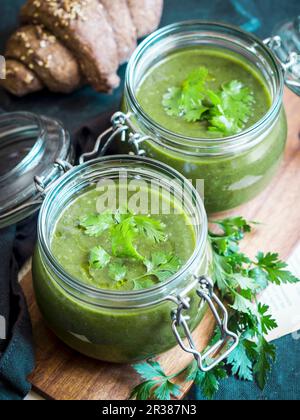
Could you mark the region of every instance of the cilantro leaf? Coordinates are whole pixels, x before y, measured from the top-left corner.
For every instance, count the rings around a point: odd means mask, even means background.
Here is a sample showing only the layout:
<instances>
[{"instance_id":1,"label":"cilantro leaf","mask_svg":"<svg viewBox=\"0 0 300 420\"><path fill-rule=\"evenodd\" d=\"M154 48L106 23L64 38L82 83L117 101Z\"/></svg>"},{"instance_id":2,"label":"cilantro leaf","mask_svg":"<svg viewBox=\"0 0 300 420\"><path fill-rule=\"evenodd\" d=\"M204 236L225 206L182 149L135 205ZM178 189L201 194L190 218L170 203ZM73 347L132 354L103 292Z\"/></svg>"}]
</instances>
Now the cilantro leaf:
<instances>
[{"instance_id":1,"label":"cilantro leaf","mask_svg":"<svg viewBox=\"0 0 300 420\"><path fill-rule=\"evenodd\" d=\"M105 213L101 214L94 214L85 216L80 219L78 225L82 228L83 228L86 235L93 237L99 237L103 232L111 227L114 223L113 219L112 214L108 213Z\"/></svg>"},{"instance_id":2,"label":"cilantro leaf","mask_svg":"<svg viewBox=\"0 0 300 420\"><path fill-rule=\"evenodd\" d=\"M116 262L109 265L109 275L113 280L118 282L123 280L126 278L127 272L127 267L122 264L118 262Z\"/></svg>"},{"instance_id":3,"label":"cilantro leaf","mask_svg":"<svg viewBox=\"0 0 300 420\"><path fill-rule=\"evenodd\" d=\"M193 361L189 367L187 374L186 381L194 381L195 385L200 387L203 395L208 399L212 399L217 391L219 390L220 380L225 379L228 377L226 370L223 368L225 367L224 363L220 363L220 365L214 368L210 371L206 373L203 372L199 369L196 361Z\"/></svg>"},{"instance_id":4,"label":"cilantro leaf","mask_svg":"<svg viewBox=\"0 0 300 420\"><path fill-rule=\"evenodd\" d=\"M206 97L207 87L207 83L211 78L206 67L202 66L192 71L184 82L183 82L181 87L173 87L169 88L163 97L162 103L165 110L168 115L173 116L181 117L190 122L194 122L200 120L202 116L209 108L204 104Z\"/></svg>"},{"instance_id":5,"label":"cilantro leaf","mask_svg":"<svg viewBox=\"0 0 300 420\"><path fill-rule=\"evenodd\" d=\"M259 252L256 257L257 261L257 266L263 270L264 270L267 275L268 280L273 283L277 285L289 283L296 283L300 280L288 271L283 269L287 267L287 264L281 261L277 253L270 253L265 254L261 252Z\"/></svg>"},{"instance_id":6,"label":"cilantro leaf","mask_svg":"<svg viewBox=\"0 0 300 420\"><path fill-rule=\"evenodd\" d=\"M102 269L108 265L111 259L111 256L100 246L98 246L93 248L90 252L89 258L89 262L90 268L95 269Z\"/></svg>"},{"instance_id":7,"label":"cilantro leaf","mask_svg":"<svg viewBox=\"0 0 300 420\"><path fill-rule=\"evenodd\" d=\"M180 395L180 386L177 385L173 383L169 380L166 380L160 385L155 388L153 394L156 399L161 400L170 400L172 396L176 397Z\"/></svg>"},{"instance_id":8,"label":"cilantro leaf","mask_svg":"<svg viewBox=\"0 0 300 420\"><path fill-rule=\"evenodd\" d=\"M165 226L161 221L153 219L148 216L146 216L136 215L135 217L134 215L134 220L135 226L138 232L138 233L142 234L154 242L158 243L166 240L166 236L164 232Z\"/></svg>"},{"instance_id":9,"label":"cilantro leaf","mask_svg":"<svg viewBox=\"0 0 300 420\"><path fill-rule=\"evenodd\" d=\"M274 329L278 327L276 320L274 320L270 314L267 314L270 308L266 305L261 305L263 304L259 303L257 308L260 320L261 329L263 334L266 334Z\"/></svg>"},{"instance_id":10,"label":"cilantro leaf","mask_svg":"<svg viewBox=\"0 0 300 420\"><path fill-rule=\"evenodd\" d=\"M236 311L248 314L250 311L250 313L254 311L255 307L252 301L251 300L252 294L247 291L242 290L238 293L234 291L234 303L230 306Z\"/></svg>"},{"instance_id":11,"label":"cilantro leaf","mask_svg":"<svg viewBox=\"0 0 300 420\"><path fill-rule=\"evenodd\" d=\"M170 87L164 95L162 100L162 104L166 113L170 116L182 118L189 122L203 121L208 122L208 131L215 133L221 136L227 136L239 133L246 125L253 112L253 106L255 102L254 96L248 87L244 86L242 82L235 80L223 84L219 90L215 91L211 90L208 83L213 79L206 67L202 66L190 73L180 86Z\"/></svg>"},{"instance_id":12,"label":"cilantro leaf","mask_svg":"<svg viewBox=\"0 0 300 420\"><path fill-rule=\"evenodd\" d=\"M238 346L236 348L229 356L227 359L227 363L231 365L231 368L233 375L237 375L240 379L244 380L253 381L253 374L252 369L253 365L252 361L249 357L247 350L247 345L252 346L252 343L245 339L241 339Z\"/></svg>"},{"instance_id":13,"label":"cilantro leaf","mask_svg":"<svg viewBox=\"0 0 300 420\"><path fill-rule=\"evenodd\" d=\"M228 136L236 134L242 131L253 112L254 97L250 90L237 80L230 81L232 82L224 84L219 92L208 92L208 95L213 105L213 106L210 110L208 131L219 133Z\"/></svg>"},{"instance_id":14,"label":"cilantro leaf","mask_svg":"<svg viewBox=\"0 0 300 420\"><path fill-rule=\"evenodd\" d=\"M253 368L254 373L258 384L261 389L264 389L267 381L268 376L272 368L272 362L274 363L276 359L276 347L272 344L268 343L263 336L260 336L258 340L257 347L257 360Z\"/></svg>"},{"instance_id":15,"label":"cilantro leaf","mask_svg":"<svg viewBox=\"0 0 300 420\"><path fill-rule=\"evenodd\" d=\"M152 254L151 260L145 260L144 263L147 269L147 276L154 276L161 282L165 281L178 271L181 265L179 258L174 255L161 252L157 252Z\"/></svg>"},{"instance_id":16,"label":"cilantro leaf","mask_svg":"<svg viewBox=\"0 0 300 420\"><path fill-rule=\"evenodd\" d=\"M133 366L136 371L146 381L135 387L131 394L130 398L142 399L143 400L151 399L166 400L170 400L172 396L177 397L180 393L180 387L177 385L171 382L172 376L167 376L162 369L158 362L152 360L148 360L147 362L140 363Z\"/></svg>"},{"instance_id":17,"label":"cilantro leaf","mask_svg":"<svg viewBox=\"0 0 300 420\"><path fill-rule=\"evenodd\" d=\"M166 112L169 116L180 116L181 103L182 89L179 87L172 87L167 90L168 91L164 94L162 103L164 108Z\"/></svg>"},{"instance_id":18,"label":"cilantro leaf","mask_svg":"<svg viewBox=\"0 0 300 420\"><path fill-rule=\"evenodd\" d=\"M237 216L239 217L234 217L228 218L218 221L216 221L212 222L222 228L221 229L226 236L233 235L237 238L241 240L244 236L244 233L249 232L251 232L251 226L243 217Z\"/></svg>"},{"instance_id":19,"label":"cilantro leaf","mask_svg":"<svg viewBox=\"0 0 300 420\"><path fill-rule=\"evenodd\" d=\"M132 221L130 217L118 225L114 226L111 231L112 245L112 251L114 256L121 258L133 258L139 260L144 260L143 256L139 253L133 243L135 236L135 231L132 226Z\"/></svg>"}]
</instances>

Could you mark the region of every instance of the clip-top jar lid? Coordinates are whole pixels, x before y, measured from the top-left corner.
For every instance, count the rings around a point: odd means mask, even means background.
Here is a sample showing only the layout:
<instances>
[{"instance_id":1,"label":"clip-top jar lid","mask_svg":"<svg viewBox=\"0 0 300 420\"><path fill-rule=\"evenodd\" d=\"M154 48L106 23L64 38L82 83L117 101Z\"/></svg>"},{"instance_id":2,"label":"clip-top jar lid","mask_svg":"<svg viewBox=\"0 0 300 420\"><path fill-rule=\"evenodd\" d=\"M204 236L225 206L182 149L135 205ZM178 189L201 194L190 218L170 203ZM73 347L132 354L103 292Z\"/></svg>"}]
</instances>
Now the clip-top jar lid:
<instances>
[{"instance_id":1,"label":"clip-top jar lid","mask_svg":"<svg viewBox=\"0 0 300 420\"><path fill-rule=\"evenodd\" d=\"M300 97L300 15L293 21L287 22L275 29L274 36L265 40L265 42L273 51L280 62L285 72L285 81L287 86Z\"/></svg>"},{"instance_id":2,"label":"clip-top jar lid","mask_svg":"<svg viewBox=\"0 0 300 420\"><path fill-rule=\"evenodd\" d=\"M17 222L34 213L40 206L43 200L43 190L61 175L62 170L57 161L70 159L70 139L69 135L60 123L52 119L25 112L0 114L0 228Z\"/></svg>"}]
</instances>

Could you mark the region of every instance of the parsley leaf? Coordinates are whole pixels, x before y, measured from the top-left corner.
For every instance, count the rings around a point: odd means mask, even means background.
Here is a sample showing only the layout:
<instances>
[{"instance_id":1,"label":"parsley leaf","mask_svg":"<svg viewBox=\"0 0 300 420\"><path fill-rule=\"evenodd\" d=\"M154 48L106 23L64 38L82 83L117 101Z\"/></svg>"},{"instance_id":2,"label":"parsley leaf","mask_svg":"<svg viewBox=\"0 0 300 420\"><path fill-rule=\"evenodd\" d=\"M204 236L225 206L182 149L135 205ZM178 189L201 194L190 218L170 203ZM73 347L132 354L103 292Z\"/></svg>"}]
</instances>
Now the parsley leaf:
<instances>
[{"instance_id":1,"label":"parsley leaf","mask_svg":"<svg viewBox=\"0 0 300 420\"><path fill-rule=\"evenodd\" d=\"M259 336L257 346L257 359L254 365L253 370L258 384L261 389L264 389L265 385L266 385L267 379L272 367L272 362L274 363L276 359L276 347L272 344L268 343L263 336Z\"/></svg>"},{"instance_id":2,"label":"parsley leaf","mask_svg":"<svg viewBox=\"0 0 300 420\"><path fill-rule=\"evenodd\" d=\"M239 250L239 243L246 233L251 231L251 224L241 217L236 217L214 222L221 230L221 233L209 232L209 238L213 251L213 271L216 285L224 299L234 310L229 311L229 329L239 335L240 339L239 345L227 359L225 363L221 364L210 372L204 373L199 370L195 360L186 369L186 381L192 381L201 388L203 395L211 400L219 388L220 380L227 378L227 371L243 380L255 380L259 387L263 389L276 357L276 347L266 341L264 335L276 328L277 324L270 313L268 306L257 303L257 294L271 283L279 284L300 282L300 280L286 270L286 264L278 259L278 254L269 253L265 254L259 252L254 262ZM143 377L148 379L136 393L142 397L153 398L153 388L157 382L150 382L154 377L162 383L165 376L160 366L156 363L154 371L149 371ZM164 257L158 255L156 262L156 257L147 262L149 272L154 271L156 266L165 261ZM210 345L214 344L221 338L218 329L211 341ZM160 396L164 398L169 397L168 393L163 390ZM182 370L171 376L171 379L183 374Z\"/></svg>"},{"instance_id":3,"label":"parsley leaf","mask_svg":"<svg viewBox=\"0 0 300 420\"><path fill-rule=\"evenodd\" d=\"M145 381L134 388L131 394L130 399L134 398L143 400L150 399L166 400L170 400L172 396L177 397L180 392L180 387L170 381L174 376L167 376L163 371L157 361L149 360L146 362L134 365L133 367L140 375Z\"/></svg>"},{"instance_id":4,"label":"parsley leaf","mask_svg":"<svg viewBox=\"0 0 300 420\"><path fill-rule=\"evenodd\" d=\"M179 258L171 254L166 254L162 252L157 252L152 254L151 260L145 260L144 264L146 265L147 271L146 276L154 276L161 282L165 281L178 271L181 265Z\"/></svg>"},{"instance_id":5,"label":"parsley leaf","mask_svg":"<svg viewBox=\"0 0 300 420\"><path fill-rule=\"evenodd\" d=\"M212 399L215 394L219 388L219 384L220 380L225 379L228 377L227 373L224 367L225 367L224 362L210 371L206 373L199 370L198 366L196 361L193 361L189 367L187 373L186 381L194 381L195 385L200 387L204 396L209 399Z\"/></svg>"},{"instance_id":6,"label":"parsley leaf","mask_svg":"<svg viewBox=\"0 0 300 420\"><path fill-rule=\"evenodd\" d=\"M210 91L208 94L213 106L210 110L210 114L208 119L209 123L208 131L228 136L240 133L247 123L252 113L254 101L254 97L250 90L237 80L234 80L223 85L221 90L217 93Z\"/></svg>"},{"instance_id":7,"label":"parsley leaf","mask_svg":"<svg viewBox=\"0 0 300 420\"><path fill-rule=\"evenodd\" d=\"M299 280L293 275L288 271L283 269L287 267L287 264L283 262L278 259L278 253L269 253L265 254L259 251L256 258L257 260L256 265L263 270L266 274L269 281L278 285L282 283L286 284L287 283L297 283Z\"/></svg>"},{"instance_id":8,"label":"parsley leaf","mask_svg":"<svg viewBox=\"0 0 300 420\"><path fill-rule=\"evenodd\" d=\"M94 214L82 217L79 221L79 226L84 229L85 234L92 237L99 237L103 232L111 227L114 223L113 219L112 214L108 213L104 213L102 214Z\"/></svg>"},{"instance_id":9,"label":"parsley leaf","mask_svg":"<svg viewBox=\"0 0 300 420\"><path fill-rule=\"evenodd\" d=\"M111 259L111 256L100 246L98 246L93 248L90 252L89 261L90 268L95 269L102 269L108 265Z\"/></svg>"},{"instance_id":10,"label":"parsley leaf","mask_svg":"<svg viewBox=\"0 0 300 420\"><path fill-rule=\"evenodd\" d=\"M200 120L202 116L208 109L204 102L207 96L206 93L208 89L207 82L211 79L207 67L200 67L192 72L183 83L181 87L175 87L169 88L165 95L164 94L162 103L167 114L171 116L183 117L187 122L194 122Z\"/></svg>"},{"instance_id":11,"label":"parsley leaf","mask_svg":"<svg viewBox=\"0 0 300 420\"><path fill-rule=\"evenodd\" d=\"M165 226L161 221L151 218L148 216L137 215L135 216L134 217L134 223L138 233L142 234L146 237L154 242L158 243L166 240L166 236L164 232Z\"/></svg>"},{"instance_id":12,"label":"parsley leaf","mask_svg":"<svg viewBox=\"0 0 300 420\"><path fill-rule=\"evenodd\" d=\"M109 265L109 275L114 281L118 282L124 280L125 280L127 273L127 267L122 264L118 262L116 262Z\"/></svg>"},{"instance_id":13,"label":"parsley leaf","mask_svg":"<svg viewBox=\"0 0 300 420\"><path fill-rule=\"evenodd\" d=\"M274 329L278 327L276 320L274 320L270 314L267 314L270 308L266 305L261 305L263 304L259 303L257 309L258 311L261 329L263 334L266 334Z\"/></svg>"},{"instance_id":14,"label":"parsley leaf","mask_svg":"<svg viewBox=\"0 0 300 420\"><path fill-rule=\"evenodd\" d=\"M223 84L220 89L214 91L210 89L209 82L213 79L206 67L202 66L190 73L180 86L170 87L164 95L162 100L162 104L166 112L169 116L182 118L189 122L194 122L198 121L208 123L208 131L221 136L229 136L239 133L246 125L253 112L253 106L255 102L254 96L248 87L244 86L242 82L235 80Z\"/></svg>"},{"instance_id":15,"label":"parsley leaf","mask_svg":"<svg viewBox=\"0 0 300 420\"><path fill-rule=\"evenodd\" d=\"M111 230L112 246L112 251L114 256L121 258L133 258L139 260L144 260L143 256L139 253L133 243L135 236L135 231L132 226L132 222L131 218L127 218L121 223L117 225Z\"/></svg>"},{"instance_id":16,"label":"parsley leaf","mask_svg":"<svg viewBox=\"0 0 300 420\"><path fill-rule=\"evenodd\" d=\"M164 232L165 226L163 223L148 216L136 215L129 212L125 213L118 212L115 216L116 225L111 229L112 239L112 245L113 255L122 258L127 257L134 258L138 260L144 260L143 256L139 254L133 242L137 235L142 235L154 242L160 242L166 240L166 236Z\"/></svg>"},{"instance_id":17,"label":"parsley leaf","mask_svg":"<svg viewBox=\"0 0 300 420\"><path fill-rule=\"evenodd\" d=\"M231 366L232 374L238 376L241 380L245 380L252 381L253 379L253 363L248 354L247 346L251 348L253 347L253 343L245 339L240 339L239 345L236 348L228 357L227 362Z\"/></svg>"}]
</instances>

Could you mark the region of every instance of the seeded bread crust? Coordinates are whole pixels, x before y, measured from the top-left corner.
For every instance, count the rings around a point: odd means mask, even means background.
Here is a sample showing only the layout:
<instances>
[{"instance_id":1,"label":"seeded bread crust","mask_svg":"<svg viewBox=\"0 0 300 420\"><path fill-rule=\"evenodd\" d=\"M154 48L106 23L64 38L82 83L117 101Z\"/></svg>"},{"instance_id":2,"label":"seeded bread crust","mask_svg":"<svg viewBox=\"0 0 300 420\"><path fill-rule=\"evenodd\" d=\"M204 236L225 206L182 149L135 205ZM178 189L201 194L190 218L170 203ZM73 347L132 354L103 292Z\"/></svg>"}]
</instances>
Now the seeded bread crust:
<instances>
[{"instance_id":1,"label":"seeded bread crust","mask_svg":"<svg viewBox=\"0 0 300 420\"><path fill-rule=\"evenodd\" d=\"M21 28L14 33L8 41L5 53L6 57L16 59L24 64L35 73L49 90L55 92L70 93L79 87L81 83L81 77L78 63L70 51L65 48L56 38L56 37L45 30L41 26L29 25Z\"/></svg>"},{"instance_id":2,"label":"seeded bread crust","mask_svg":"<svg viewBox=\"0 0 300 420\"><path fill-rule=\"evenodd\" d=\"M157 29L159 25L161 18L163 10L163 0L127 0L128 5L131 13L132 18L137 30L137 34L138 38L143 37L149 34Z\"/></svg>"},{"instance_id":3,"label":"seeded bread crust","mask_svg":"<svg viewBox=\"0 0 300 420\"><path fill-rule=\"evenodd\" d=\"M118 52L117 45L114 36L113 30L107 18L107 13L99 0L28 0L21 10L21 18L23 22L37 24L42 24L50 31L61 40L63 44L72 51L79 62L82 74L86 77L89 83L98 91L108 92L117 87L120 81L116 73L119 65Z\"/></svg>"},{"instance_id":4,"label":"seeded bread crust","mask_svg":"<svg viewBox=\"0 0 300 420\"><path fill-rule=\"evenodd\" d=\"M135 49L137 45L137 32L130 13L127 2L126 0L100 0L107 12L109 20L114 32L114 36L118 47L118 53L119 61L121 64L127 61L130 57L132 53Z\"/></svg>"},{"instance_id":5,"label":"seeded bread crust","mask_svg":"<svg viewBox=\"0 0 300 420\"><path fill-rule=\"evenodd\" d=\"M44 86L35 74L31 70L21 63L16 60L6 59L6 79L0 81L0 85L15 96L22 97L28 94L42 90Z\"/></svg>"}]
</instances>

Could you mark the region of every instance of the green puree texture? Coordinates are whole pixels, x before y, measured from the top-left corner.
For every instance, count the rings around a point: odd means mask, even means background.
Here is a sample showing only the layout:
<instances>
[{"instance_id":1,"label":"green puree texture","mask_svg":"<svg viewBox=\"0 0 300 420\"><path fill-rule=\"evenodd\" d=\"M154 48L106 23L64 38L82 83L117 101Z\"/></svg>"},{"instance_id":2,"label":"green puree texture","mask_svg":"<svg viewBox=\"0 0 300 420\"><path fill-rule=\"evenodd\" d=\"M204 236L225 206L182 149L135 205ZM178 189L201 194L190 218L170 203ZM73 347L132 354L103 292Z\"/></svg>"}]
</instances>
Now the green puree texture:
<instances>
[{"instance_id":1,"label":"green puree texture","mask_svg":"<svg viewBox=\"0 0 300 420\"><path fill-rule=\"evenodd\" d=\"M169 87L180 86L183 81L186 80L190 73L201 66L205 66L214 78L210 83L211 90L218 90L223 83L227 83L233 80L238 80L251 90L255 98L255 104L253 109L253 113L245 128L250 127L263 117L271 105L271 97L264 83L252 67L244 61L231 53L220 50L212 49L196 48L198 49L185 49L171 54L161 61L148 72L142 81L137 92L137 98L144 111L157 123L173 132L189 137L208 138L215 137L216 135L207 131L207 122L187 122L182 118L167 115L162 104L162 99Z\"/></svg>"},{"instance_id":2,"label":"green puree texture","mask_svg":"<svg viewBox=\"0 0 300 420\"><path fill-rule=\"evenodd\" d=\"M119 308L118 301L112 303L112 307L104 307L102 301L94 305L87 299L87 295L78 291L78 298L66 290L66 285L57 279L55 273L48 268L43 259L38 246L33 259L33 281L37 301L42 314L47 324L61 340L74 349L93 358L111 362L128 363L155 355L165 351L174 346L176 342L171 326L171 314L176 305L169 301L153 303L149 300L150 306L142 307L136 305L132 308L123 307ZM109 248L109 244L105 235L101 239L87 237L77 226L77 219L87 213L95 212L96 201L99 194L94 188L81 195L65 210L54 229L54 235L52 241L52 250L55 257L68 273L72 275L85 284L92 284L97 287L110 288L114 289L114 285L108 278L104 272L91 278L86 274L85 267L88 252L91 247L101 242L103 246ZM194 229L186 224L187 218L184 214L169 216L155 216L166 224L166 231L169 236L168 240L160 246L154 244L155 249L172 250L181 258L183 263L190 257L195 247L195 240ZM195 328L203 317L207 309L206 305L199 308L199 298L193 289L189 295L191 299L190 303L191 307L187 313L190 317L189 324L191 329ZM182 279L183 283L192 280L192 274L201 275L207 274L210 266L210 255L208 249L194 273L186 273ZM132 276L141 271L141 266L137 266L131 261L124 261ZM149 255L153 248L153 243L137 243L139 250ZM156 279L148 279L144 287L149 287ZM178 289L174 288L174 295L178 294Z\"/></svg>"},{"instance_id":3,"label":"green puree texture","mask_svg":"<svg viewBox=\"0 0 300 420\"><path fill-rule=\"evenodd\" d=\"M147 273L143 262L128 258L122 259L113 256L108 266L103 269L90 269L88 262L90 250L97 246L101 246L108 254L112 255L111 236L109 230L102 233L100 237L91 237L86 235L78 223L81 217L96 213L96 204L100 193L93 189L79 196L63 213L56 225L52 239L52 252L61 266L73 277L85 283L101 289L121 290L132 290L137 287L132 280ZM141 255L150 260L153 252L161 252L173 254L179 258L182 265L191 257L195 247L195 235L193 229L184 213L174 214L174 203L170 203L171 214L152 215L151 218L161 221L165 226L164 232L167 236L166 241L156 243L149 239L140 235L135 239L134 244ZM109 276L109 265L116 262L120 263L128 268L125 281L116 281ZM147 276L138 282L138 288L150 288L159 282L154 276ZM161 200L166 200L163 196L159 196Z\"/></svg>"}]
</instances>

